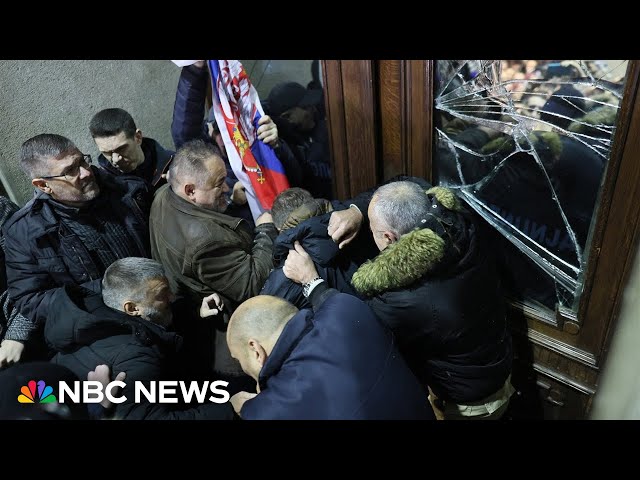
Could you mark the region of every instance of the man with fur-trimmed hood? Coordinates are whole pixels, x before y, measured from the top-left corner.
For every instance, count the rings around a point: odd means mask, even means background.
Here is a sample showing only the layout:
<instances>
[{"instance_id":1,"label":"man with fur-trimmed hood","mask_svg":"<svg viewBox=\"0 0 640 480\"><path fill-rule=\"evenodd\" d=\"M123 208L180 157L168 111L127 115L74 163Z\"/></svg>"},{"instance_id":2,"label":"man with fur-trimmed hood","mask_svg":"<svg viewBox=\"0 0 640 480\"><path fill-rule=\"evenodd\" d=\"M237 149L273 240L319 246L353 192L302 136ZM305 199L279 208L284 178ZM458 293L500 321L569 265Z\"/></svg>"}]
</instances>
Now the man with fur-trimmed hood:
<instances>
[{"instance_id":1,"label":"man with fur-trimmed hood","mask_svg":"<svg viewBox=\"0 0 640 480\"><path fill-rule=\"evenodd\" d=\"M512 358L511 338L506 326L504 301L492 252L481 223L462 207L456 196L447 188L435 187L426 190L415 182L397 181L378 188L368 206L367 215L373 238L380 251L379 255L359 268L351 280L355 289L368 297L367 303L381 321L395 332L401 352L420 381L431 389L430 399L439 418L498 418L504 414L513 390L510 381ZM284 272L287 277L302 284L313 283L306 289L313 306L327 293L328 289L318 277L307 254L298 243L285 261Z\"/></svg>"}]
</instances>

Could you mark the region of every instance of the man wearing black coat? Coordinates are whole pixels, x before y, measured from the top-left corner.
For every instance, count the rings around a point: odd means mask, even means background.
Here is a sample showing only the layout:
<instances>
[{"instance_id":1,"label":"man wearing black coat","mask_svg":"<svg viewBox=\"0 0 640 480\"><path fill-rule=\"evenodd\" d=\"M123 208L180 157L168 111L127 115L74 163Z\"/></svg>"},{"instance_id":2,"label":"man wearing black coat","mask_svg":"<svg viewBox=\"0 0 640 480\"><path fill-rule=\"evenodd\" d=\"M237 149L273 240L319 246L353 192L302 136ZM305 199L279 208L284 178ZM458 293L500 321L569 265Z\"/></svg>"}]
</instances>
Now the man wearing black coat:
<instances>
[{"instance_id":1,"label":"man wearing black coat","mask_svg":"<svg viewBox=\"0 0 640 480\"><path fill-rule=\"evenodd\" d=\"M38 352L44 345L41 328L48 316L49 301L56 289L69 284L81 284L100 279L108 266L117 259L132 256L149 257L149 241L148 218L150 209L148 188L143 181L134 177L113 177L90 165L90 155L85 155L67 138L53 134L40 134L24 142L21 151L21 166L36 188L36 196L3 225L8 292L18 311L30 321L32 329L26 350L32 350L34 360L46 357L46 352ZM0 365L6 354L0 346Z\"/></svg>"},{"instance_id":2,"label":"man wearing black coat","mask_svg":"<svg viewBox=\"0 0 640 480\"><path fill-rule=\"evenodd\" d=\"M90 123L90 132L100 152L98 162L101 168L115 176L129 175L141 178L145 181L152 193L167 182L163 176L166 172L174 152L164 149L156 140L143 136L142 131L138 129L131 115L125 110L118 108L110 108L102 110L95 114Z\"/></svg>"},{"instance_id":3,"label":"man wearing black coat","mask_svg":"<svg viewBox=\"0 0 640 480\"><path fill-rule=\"evenodd\" d=\"M243 419L322 420L420 420L435 419L426 397L426 393L398 353L393 335L378 322L369 308L359 299L330 289L327 294L312 301L314 309L299 310L288 302L276 297L262 295L247 300L234 313L227 329L227 340L232 356L237 359L245 372L256 380L258 393L241 392L230 398L234 408Z\"/></svg>"},{"instance_id":4,"label":"man wearing black coat","mask_svg":"<svg viewBox=\"0 0 640 480\"><path fill-rule=\"evenodd\" d=\"M431 391L430 398L443 418L488 419L499 418L507 408L513 389L510 383L512 356L511 337L506 325L504 300L493 254L482 224L464 209L451 191L440 186L426 190L415 182L400 181L381 186L375 193L367 209L367 216L373 239L381 252L378 256L362 265L352 278L352 283L358 292L367 296L366 302L380 320L396 334L400 351L415 374ZM286 259L284 274L308 288L315 287L314 294L320 295L326 287L323 282L315 286L317 274L309 257L301 247L297 246Z\"/></svg>"},{"instance_id":5,"label":"man wearing black coat","mask_svg":"<svg viewBox=\"0 0 640 480\"><path fill-rule=\"evenodd\" d=\"M180 377L177 359L182 340L170 327L172 323L171 301L173 296L161 263L145 258L125 258L114 262L104 274L101 293L79 286L67 286L56 291L53 297L45 330L46 340L58 353L52 361L67 367L80 378L84 378L100 364L108 364L114 378L121 372L126 372L126 385L121 394L126 400L115 405L113 415L114 419L233 419L233 413L229 403L214 403L208 400L196 407L186 409L175 404L151 403L144 395L140 395L141 402L135 402L135 382L143 382L147 390L151 390L150 382L188 380ZM176 386L178 393L182 387ZM213 395L208 390L207 397Z\"/></svg>"}]
</instances>

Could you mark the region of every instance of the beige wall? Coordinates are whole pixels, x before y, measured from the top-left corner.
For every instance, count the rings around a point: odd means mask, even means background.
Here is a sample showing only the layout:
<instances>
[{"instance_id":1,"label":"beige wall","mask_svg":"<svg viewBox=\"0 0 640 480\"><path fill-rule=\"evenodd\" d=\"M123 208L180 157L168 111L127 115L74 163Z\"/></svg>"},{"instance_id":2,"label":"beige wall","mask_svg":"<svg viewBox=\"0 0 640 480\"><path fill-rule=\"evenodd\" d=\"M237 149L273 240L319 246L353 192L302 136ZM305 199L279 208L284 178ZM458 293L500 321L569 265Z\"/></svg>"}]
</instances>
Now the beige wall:
<instances>
[{"instance_id":1,"label":"beige wall","mask_svg":"<svg viewBox=\"0 0 640 480\"><path fill-rule=\"evenodd\" d=\"M640 419L640 252L636 252L634 266L624 292L620 315L612 341L595 398L591 414L591 419Z\"/></svg>"},{"instance_id":2,"label":"beige wall","mask_svg":"<svg viewBox=\"0 0 640 480\"><path fill-rule=\"evenodd\" d=\"M129 111L144 135L156 139L166 148L174 149L170 133L171 118L180 68L168 60L0 60L0 83L2 90L0 103L0 194L7 194L21 206L32 196L33 189L29 181L19 168L19 146L30 137L43 133L55 133L71 138L83 152L96 155L97 151L87 128L93 114L104 108L119 107ZM243 60L243 64L262 98L266 98L270 90L277 82L294 80L305 86L311 79L311 60Z\"/></svg>"},{"instance_id":3,"label":"beige wall","mask_svg":"<svg viewBox=\"0 0 640 480\"><path fill-rule=\"evenodd\" d=\"M22 206L32 195L32 188L29 181L19 168L19 152L21 143L35 135L43 133L55 133L71 138L83 152L95 155L97 151L88 130L88 125L93 114L104 108L119 107L129 111L144 135L154 138L167 148L173 149L170 131L171 118L180 69L168 60L91 60L1 60L0 65L0 83L2 90L0 102L0 179L10 197Z\"/></svg>"}]
</instances>

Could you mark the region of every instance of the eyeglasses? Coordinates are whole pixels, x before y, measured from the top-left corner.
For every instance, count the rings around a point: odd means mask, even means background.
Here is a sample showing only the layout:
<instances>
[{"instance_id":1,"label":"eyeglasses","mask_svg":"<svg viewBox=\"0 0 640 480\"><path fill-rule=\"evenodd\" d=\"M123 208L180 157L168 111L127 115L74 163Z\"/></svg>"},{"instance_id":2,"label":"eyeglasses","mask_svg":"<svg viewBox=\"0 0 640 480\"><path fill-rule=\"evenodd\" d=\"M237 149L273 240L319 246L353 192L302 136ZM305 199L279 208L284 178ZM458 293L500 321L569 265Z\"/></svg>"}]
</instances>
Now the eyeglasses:
<instances>
[{"instance_id":1,"label":"eyeglasses","mask_svg":"<svg viewBox=\"0 0 640 480\"><path fill-rule=\"evenodd\" d=\"M64 173L60 175L42 176L38 178L45 179L54 179L63 178L70 182L76 181L80 174L80 168L82 167L88 170L91 163L92 159L91 155L86 154L82 154L82 159L76 163L68 167Z\"/></svg>"}]
</instances>

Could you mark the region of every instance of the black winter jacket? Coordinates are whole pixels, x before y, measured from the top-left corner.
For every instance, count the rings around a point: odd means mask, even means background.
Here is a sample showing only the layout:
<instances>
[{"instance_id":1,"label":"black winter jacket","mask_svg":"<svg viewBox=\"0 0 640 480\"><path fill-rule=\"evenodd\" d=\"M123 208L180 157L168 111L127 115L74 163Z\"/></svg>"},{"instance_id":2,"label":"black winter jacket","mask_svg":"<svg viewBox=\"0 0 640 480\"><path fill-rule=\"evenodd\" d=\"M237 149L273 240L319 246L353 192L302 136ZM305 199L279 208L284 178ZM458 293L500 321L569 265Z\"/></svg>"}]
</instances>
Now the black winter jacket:
<instances>
[{"instance_id":1,"label":"black winter jacket","mask_svg":"<svg viewBox=\"0 0 640 480\"><path fill-rule=\"evenodd\" d=\"M39 191L33 199L11 217L2 228L5 241L5 255L9 294L18 310L35 325L45 322L51 296L58 287L69 284L80 284L101 278L104 272L92 258L80 238L61 223L56 211L56 207L47 194ZM114 213L119 217L138 249L138 256L149 257L149 238L148 219L150 210L148 188L142 180L132 177L114 177L93 166L101 192L90 208L98 218L103 209Z\"/></svg>"},{"instance_id":2,"label":"black winter jacket","mask_svg":"<svg viewBox=\"0 0 640 480\"><path fill-rule=\"evenodd\" d=\"M296 226L282 231L274 242L274 261L277 267L270 274L260 294L265 295L271 295L286 299L300 309L312 307L302 292L302 286L286 278L282 270L290 249L294 249L294 242L298 241L312 259L320 276L327 282L327 286L352 295L359 296L351 284L351 278L360 264L351 245L341 251L338 246L327 233L328 225L331 214L331 207L327 208L328 201L317 200L313 202L323 206L318 212L326 212L309 218L303 221Z\"/></svg>"},{"instance_id":3,"label":"black winter jacket","mask_svg":"<svg viewBox=\"0 0 640 480\"><path fill-rule=\"evenodd\" d=\"M230 403L218 404L209 402L187 409L176 404L151 403L142 395L140 404L135 401L135 382L143 382L148 390L152 387L147 382L165 380L183 380L172 367L182 341L181 337L154 323L118 312L104 305L100 293L77 286L68 286L56 290L51 300L49 316L45 329L45 337L50 346L59 352L51 361L69 368L81 379L86 379L89 372L102 363L110 367L112 378L122 371L126 372L125 387L119 395L126 397L126 401L115 405L114 418L134 420L150 419L165 420L227 419L234 418Z\"/></svg>"},{"instance_id":4,"label":"black winter jacket","mask_svg":"<svg viewBox=\"0 0 640 480\"><path fill-rule=\"evenodd\" d=\"M480 400L497 391L504 383L511 371L512 355L511 337L506 325L504 301L493 253L482 224L472 214L448 211L436 196L430 195L438 221L426 223L434 229L423 228L404 235L370 262L364 263L353 277L353 284L360 292L370 296L367 303L381 321L396 334L400 350L417 377L440 398L462 404ZM436 236L445 239L444 246Z\"/></svg>"}]
</instances>

